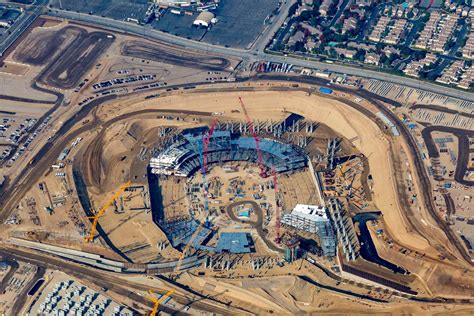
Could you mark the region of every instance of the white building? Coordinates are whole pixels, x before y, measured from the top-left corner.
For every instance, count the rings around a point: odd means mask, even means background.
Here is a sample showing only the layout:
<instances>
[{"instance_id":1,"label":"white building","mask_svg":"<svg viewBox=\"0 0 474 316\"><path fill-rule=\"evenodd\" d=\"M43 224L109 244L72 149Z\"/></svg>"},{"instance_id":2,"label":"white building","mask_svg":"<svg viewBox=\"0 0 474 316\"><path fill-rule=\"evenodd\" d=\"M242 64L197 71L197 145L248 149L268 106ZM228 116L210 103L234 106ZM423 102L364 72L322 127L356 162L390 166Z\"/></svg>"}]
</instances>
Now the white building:
<instances>
[{"instance_id":1,"label":"white building","mask_svg":"<svg viewBox=\"0 0 474 316\"><path fill-rule=\"evenodd\" d=\"M318 235L319 237L319 243L325 256L335 256L336 252L336 237L330 220L327 214L325 206L318 206L301 204L297 204L290 214L286 214L282 216L281 223L295 228L301 230Z\"/></svg>"},{"instance_id":2,"label":"white building","mask_svg":"<svg viewBox=\"0 0 474 316\"><path fill-rule=\"evenodd\" d=\"M193 23L194 26L201 27L209 27L215 16L213 13L206 11L202 11L204 12L201 12Z\"/></svg>"}]
</instances>

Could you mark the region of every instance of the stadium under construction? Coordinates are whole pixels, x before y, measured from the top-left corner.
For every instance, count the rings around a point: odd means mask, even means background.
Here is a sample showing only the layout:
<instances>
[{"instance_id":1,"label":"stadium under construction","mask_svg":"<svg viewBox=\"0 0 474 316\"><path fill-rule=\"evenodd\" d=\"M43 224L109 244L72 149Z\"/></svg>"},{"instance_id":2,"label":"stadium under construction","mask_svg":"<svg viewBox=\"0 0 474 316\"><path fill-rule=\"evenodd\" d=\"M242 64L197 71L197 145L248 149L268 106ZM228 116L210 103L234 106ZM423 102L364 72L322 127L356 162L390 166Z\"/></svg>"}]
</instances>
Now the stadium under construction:
<instances>
[{"instance_id":1,"label":"stadium under construction","mask_svg":"<svg viewBox=\"0 0 474 316\"><path fill-rule=\"evenodd\" d=\"M153 221L166 235L171 245L179 249L190 246L197 250L207 251L213 253L227 252L234 253L244 253L255 251L254 247L235 247L245 239L252 245L252 237L248 235L217 233L218 229L209 223L208 186L206 175L209 165L222 165L235 162L241 162L256 166L262 164L261 168L265 169L259 176L263 178L269 177L271 169L275 180L276 174L290 174L308 168L311 164L311 157L306 148L317 128L319 123L307 121L300 115L291 114L285 119L278 122L243 122L239 121L221 122L214 120L210 126L184 129L167 135L171 140L163 143L163 147L156 151L149 162L148 177ZM177 217L168 215L163 200L163 193L159 182L170 177L178 179L194 177L199 170L202 175L203 184L200 188L205 196L204 207L206 214L206 220L196 218L191 206L187 213ZM336 255L337 238L327 210L323 205L317 208L324 223L314 216L305 220L312 223L297 228L314 235L322 250L322 255L332 257ZM267 213L267 221L272 215L276 217L274 226L284 225L288 228L294 228L291 211L295 205L287 205L283 212L289 213L280 219L279 215ZM219 242L213 246L209 246L208 242L219 235ZM276 209L282 204L278 197L282 193L276 193ZM325 159L334 159L336 149L327 145L332 148L330 157ZM223 235L226 239L220 240Z\"/></svg>"}]
</instances>

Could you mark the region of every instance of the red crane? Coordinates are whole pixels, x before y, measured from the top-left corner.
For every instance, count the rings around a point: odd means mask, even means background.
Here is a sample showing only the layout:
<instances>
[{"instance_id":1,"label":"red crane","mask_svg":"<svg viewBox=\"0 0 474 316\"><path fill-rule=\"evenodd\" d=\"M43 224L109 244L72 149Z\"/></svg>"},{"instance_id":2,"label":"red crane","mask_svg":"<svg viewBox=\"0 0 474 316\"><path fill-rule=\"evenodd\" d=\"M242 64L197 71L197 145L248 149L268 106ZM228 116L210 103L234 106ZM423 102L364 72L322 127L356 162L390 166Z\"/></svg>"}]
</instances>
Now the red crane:
<instances>
[{"instance_id":1,"label":"red crane","mask_svg":"<svg viewBox=\"0 0 474 316\"><path fill-rule=\"evenodd\" d=\"M277 177L276 171L274 166L272 166L272 171L273 181L275 193L275 211L276 209L275 216L275 223L276 235L275 242L279 243L281 242L280 231L280 207L278 204L278 195L279 191Z\"/></svg>"},{"instance_id":2,"label":"red crane","mask_svg":"<svg viewBox=\"0 0 474 316\"><path fill-rule=\"evenodd\" d=\"M260 170L260 176L263 178L269 177L268 176L265 165L263 161L263 157L260 148L260 140L256 132L252 121L251 121L243 101L241 97L239 97L240 104L245 115L247 122L247 123L251 130L252 135L255 141L255 143L257 154L258 163Z\"/></svg>"},{"instance_id":3,"label":"red crane","mask_svg":"<svg viewBox=\"0 0 474 316\"><path fill-rule=\"evenodd\" d=\"M204 151L203 160L203 170L205 174L207 171L207 164L208 148L210 140L217 124L217 118L215 118L211 124L207 133L203 138L203 153Z\"/></svg>"}]
</instances>

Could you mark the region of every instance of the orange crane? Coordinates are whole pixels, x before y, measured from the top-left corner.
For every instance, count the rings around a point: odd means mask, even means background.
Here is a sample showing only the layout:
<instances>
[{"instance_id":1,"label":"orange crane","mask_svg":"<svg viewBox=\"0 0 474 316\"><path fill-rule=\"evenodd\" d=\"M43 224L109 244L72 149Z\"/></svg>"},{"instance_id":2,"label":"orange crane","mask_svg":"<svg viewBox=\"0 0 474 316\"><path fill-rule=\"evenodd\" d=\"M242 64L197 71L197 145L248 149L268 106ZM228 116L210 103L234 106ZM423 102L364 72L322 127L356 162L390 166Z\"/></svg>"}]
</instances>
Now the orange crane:
<instances>
[{"instance_id":1,"label":"orange crane","mask_svg":"<svg viewBox=\"0 0 474 316\"><path fill-rule=\"evenodd\" d=\"M159 305L160 304L175 292L175 290L171 290L169 291L160 298L158 299L157 300L156 296L153 291L149 290L149 294L148 297L154 304L154 306L150 316L156 316L158 311Z\"/></svg>"},{"instance_id":2,"label":"orange crane","mask_svg":"<svg viewBox=\"0 0 474 316\"><path fill-rule=\"evenodd\" d=\"M280 208L278 204L278 195L279 191L277 177L276 171L274 166L272 166L272 173L274 186L275 194L275 206L276 204L275 211L275 223L276 235L275 242L279 243L281 242L280 231Z\"/></svg>"},{"instance_id":3,"label":"orange crane","mask_svg":"<svg viewBox=\"0 0 474 316\"><path fill-rule=\"evenodd\" d=\"M90 232L89 236L86 236L85 239L86 242L92 242L95 236L96 231L96 227L99 219L103 214L106 210L109 207L113 204L114 200L120 196L126 188L130 186L131 185L131 181L129 179L129 181L120 187L119 191L117 191L104 207L95 215L93 216L89 216L86 218L93 219L92 224L91 232Z\"/></svg>"},{"instance_id":4,"label":"orange crane","mask_svg":"<svg viewBox=\"0 0 474 316\"><path fill-rule=\"evenodd\" d=\"M257 153L258 163L260 170L260 176L263 178L269 177L268 176L265 165L263 161L263 157L260 148L260 140L257 134L256 133L253 122L251 121L243 101L241 97L239 97L239 101L246 118L248 124L251 130L252 135L255 141L255 144Z\"/></svg>"}]
</instances>

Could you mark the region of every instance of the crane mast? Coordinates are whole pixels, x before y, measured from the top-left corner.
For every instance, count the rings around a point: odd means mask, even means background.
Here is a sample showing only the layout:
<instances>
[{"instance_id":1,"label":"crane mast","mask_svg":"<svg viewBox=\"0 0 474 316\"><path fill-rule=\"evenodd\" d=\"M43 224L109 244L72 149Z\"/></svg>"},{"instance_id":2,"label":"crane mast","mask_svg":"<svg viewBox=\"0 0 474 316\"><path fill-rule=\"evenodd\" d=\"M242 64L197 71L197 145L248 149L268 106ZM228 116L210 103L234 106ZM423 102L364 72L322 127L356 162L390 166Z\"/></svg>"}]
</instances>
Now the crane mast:
<instances>
[{"instance_id":1,"label":"crane mast","mask_svg":"<svg viewBox=\"0 0 474 316\"><path fill-rule=\"evenodd\" d=\"M273 181L275 193L275 223L276 235L275 242L279 243L281 242L280 229L280 207L278 204L278 200L279 190L277 176L276 171L274 166L272 166L272 171Z\"/></svg>"},{"instance_id":2,"label":"crane mast","mask_svg":"<svg viewBox=\"0 0 474 316\"><path fill-rule=\"evenodd\" d=\"M257 134L255 130L254 125L249 116L244 103L241 97L239 97L239 101L242 109L246 118L247 123L251 131L253 137L255 141L255 143L257 154L257 159L258 165L260 169L260 175L263 179L264 178L268 177L267 171L265 165L263 161L263 157L262 153L260 149L260 139Z\"/></svg>"}]
</instances>

